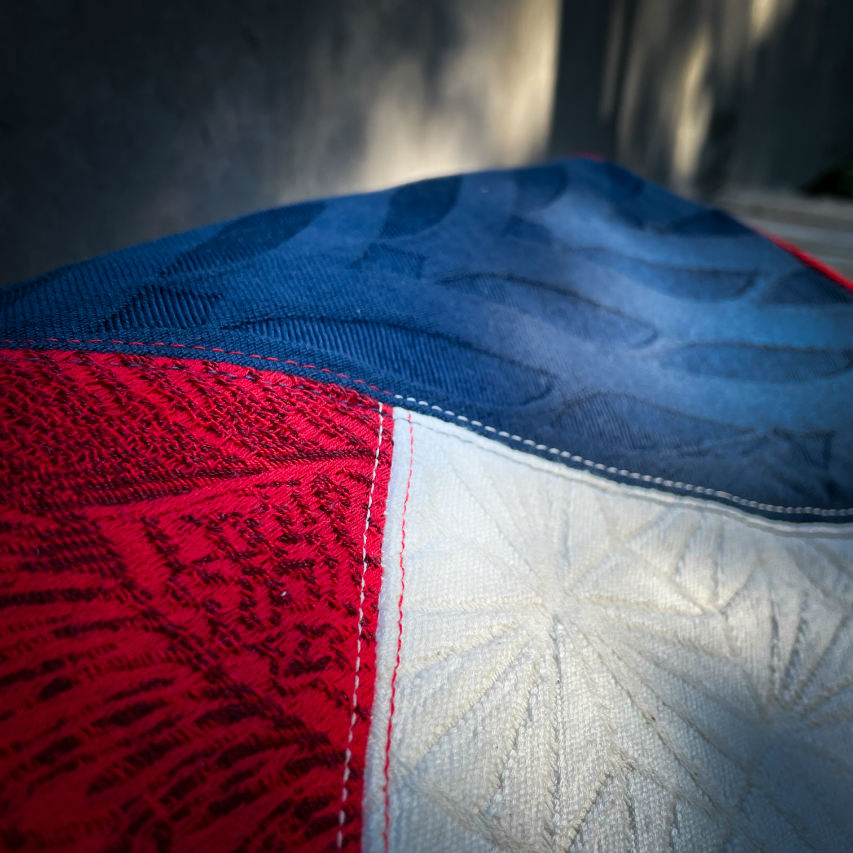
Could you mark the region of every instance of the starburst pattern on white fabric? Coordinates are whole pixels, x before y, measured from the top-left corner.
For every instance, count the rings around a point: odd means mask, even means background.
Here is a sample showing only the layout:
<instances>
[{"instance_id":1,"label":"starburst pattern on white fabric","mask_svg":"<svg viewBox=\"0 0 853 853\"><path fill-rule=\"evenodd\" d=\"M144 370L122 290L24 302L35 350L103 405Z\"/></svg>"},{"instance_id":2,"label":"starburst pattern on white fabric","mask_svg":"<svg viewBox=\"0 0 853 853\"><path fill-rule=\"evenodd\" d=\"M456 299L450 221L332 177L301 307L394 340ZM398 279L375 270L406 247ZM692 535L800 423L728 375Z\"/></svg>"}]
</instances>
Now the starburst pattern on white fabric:
<instances>
[{"instance_id":1,"label":"starburst pattern on white fabric","mask_svg":"<svg viewBox=\"0 0 853 853\"><path fill-rule=\"evenodd\" d=\"M403 636L390 755L391 850L548 850L853 849L853 750L853 531L839 527L778 525L721 507L612 483L527 456L426 417L415 415L414 474L408 511ZM365 848L381 849L377 820L378 753L384 754L392 624L399 586L393 570L399 559L398 503L393 473L387 525L379 661L366 802Z\"/></svg>"}]
</instances>

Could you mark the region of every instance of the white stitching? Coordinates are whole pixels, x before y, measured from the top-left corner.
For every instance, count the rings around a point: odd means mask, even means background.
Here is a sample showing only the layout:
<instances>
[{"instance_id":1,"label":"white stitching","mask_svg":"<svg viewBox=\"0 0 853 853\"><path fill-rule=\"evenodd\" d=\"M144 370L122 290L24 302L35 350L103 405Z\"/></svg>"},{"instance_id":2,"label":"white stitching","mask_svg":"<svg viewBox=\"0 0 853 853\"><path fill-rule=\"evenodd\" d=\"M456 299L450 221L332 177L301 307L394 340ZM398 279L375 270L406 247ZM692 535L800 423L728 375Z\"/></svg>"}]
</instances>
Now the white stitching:
<instances>
[{"instance_id":1,"label":"white stitching","mask_svg":"<svg viewBox=\"0 0 853 853\"><path fill-rule=\"evenodd\" d=\"M825 517L841 517L853 515L853 508L830 509L805 506L790 506L772 505L740 497L724 491L635 472L602 464L558 448L545 445L495 428L413 398L393 393L395 399L416 403L441 412L447 416L483 430L547 453L596 470L644 482L715 497L746 507L782 514L810 514Z\"/></svg>"},{"instance_id":2,"label":"white stitching","mask_svg":"<svg viewBox=\"0 0 853 853\"><path fill-rule=\"evenodd\" d=\"M369 491L363 540L362 566L359 602L354 684L352 699L352 710L345 752L345 757L337 834L336 845L339 850L343 848L343 829L346 818L344 806L348 795L347 784L350 774L351 747L356 719L358 698L360 661L364 599L368 556L367 555L367 543L374 490L383 438L383 405L378 401L379 423L379 431Z\"/></svg>"},{"instance_id":3,"label":"white stitching","mask_svg":"<svg viewBox=\"0 0 853 853\"><path fill-rule=\"evenodd\" d=\"M707 511L735 514L742 523L754 525L773 525L776 530L778 525L786 525L787 531L796 531L799 536L806 523L791 522L750 513L744 513L736 507L716 501L711 502L699 500L690 495L684 495L653 489L642 489L643 493L647 494L651 500L671 502L681 499L700 505ZM435 419L427 419L434 421L430 423L418 421L420 428L451 437L456 441L465 443L491 454L516 453L512 448L500 443L487 441L491 446L486 448L476 444L476 440L488 437L464 429L461 434L448 433L447 429L454 430L455 426L446 421ZM527 453L520 453L515 463L529 469L544 472L540 465L549 465L553 467L555 463ZM596 489L610 489L623 487L634 488L629 484L592 475ZM822 536L828 531L849 537L851 528L848 524L827 526L816 520L810 524L821 524ZM557 469L547 472L552 476L570 477L573 475L584 476L584 472L558 464ZM394 422L406 423L406 416L411 416L411 412L401 407L395 407ZM713 490L696 487L695 489L713 493Z\"/></svg>"},{"instance_id":4,"label":"white stitching","mask_svg":"<svg viewBox=\"0 0 853 853\"><path fill-rule=\"evenodd\" d=\"M778 514L808 514L826 517L840 517L853 515L853 508L826 509L807 506L790 506L770 505L733 495L727 492L686 483L676 483L646 474L628 471L624 469L614 470L564 450L539 444L514 434L507 435L502 431L493 430L499 435L579 464L616 473L623 477L654 484L680 488L685 491L717 497L735 504ZM353 382L367 385L364 381L327 369L270 356L250 355L240 351L196 346L191 347L181 344L152 343L97 339L66 339L64 343L109 343L147 347L166 347L197 350L246 356L252 358L279 362L315 372L335 375ZM373 385L368 385L372 390L389 395L395 399L427 407L459 421L480 428L485 428L481 422L414 398L390 392ZM30 339L16 341L9 339L0 339L0 344L19 346L25 344L39 344L38 340ZM63 343L59 338L46 338L43 342Z\"/></svg>"}]
</instances>

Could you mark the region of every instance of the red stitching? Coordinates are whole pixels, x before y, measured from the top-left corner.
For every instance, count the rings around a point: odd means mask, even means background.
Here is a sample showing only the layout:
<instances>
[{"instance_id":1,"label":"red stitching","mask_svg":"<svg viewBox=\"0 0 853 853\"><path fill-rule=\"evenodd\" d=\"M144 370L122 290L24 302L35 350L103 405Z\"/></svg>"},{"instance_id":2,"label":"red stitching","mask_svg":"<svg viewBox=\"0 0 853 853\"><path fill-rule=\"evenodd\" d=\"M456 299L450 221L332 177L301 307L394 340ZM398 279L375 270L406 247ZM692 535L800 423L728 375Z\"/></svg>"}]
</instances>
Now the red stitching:
<instances>
[{"instance_id":1,"label":"red stitching","mask_svg":"<svg viewBox=\"0 0 853 853\"><path fill-rule=\"evenodd\" d=\"M376 413L376 407L341 398L334 393L299 384L281 383L267 381L252 373L241 376L214 369L208 369L203 372L221 377L221 381L232 382L239 385L240 380L245 380L277 390L281 389L302 391L324 399L341 409L358 409L370 413ZM118 366L137 370L153 372L169 370L179 370L193 374L192 369L177 365L144 365L132 362ZM16 364L20 361L31 361L38 364L51 363L48 357L38 358L28 356L21 358L11 358L0 354L0 362ZM82 361L78 359L68 358L62 361L89 367L100 366L92 360ZM114 362L104 362L108 366L117 366ZM107 353L107 355L123 355L120 353ZM78 351L83 356L86 351Z\"/></svg>"},{"instance_id":2,"label":"red stitching","mask_svg":"<svg viewBox=\"0 0 853 853\"><path fill-rule=\"evenodd\" d=\"M691 495L705 495L723 500L727 504L781 514L797 513L822 517L853 516L853 507L843 508L828 508L775 505L745 498L720 490L630 471L590 460L566 450L549 446L491 426L416 398L394 393L343 373L335 373L328 369L270 356L248 355L247 357L273 361L319 372L324 372L364 386L404 402L410 402L453 418L471 427L481 430L480 434L490 433L574 463L582 464L590 469L669 489L676 489ZM219 348L191 347L181 344L126 342L115 340L108 343L130 345L187 348L245 356L242 351L227 351ZM19 347L24 344L36 344L41 343L34 339L20 340L0 339L0 343ZM104 343L104 339L68 339L65 343ZM41 340L62 343L58 338L49 338Z\"/></svg>"},{"instance_id":3,"label":"red stitching","mask_svg":"<svg viewBox=\"0 0 853 853\"><path fill-rule=\"evenodd\" d=\"M257 543L273 534L276 526L284 526L287 535L290 520L276 510L275 498L284 493L295 494L295 520L308 534L286 541L285 557L293 558L293 571L287 573L287 594L299 610L299 601L310 600L318 603L312 620L294 611L293 606L279 605L278 589L269 591L275 602L264 604L262 600L259 609L234 622L243 622L222 639L222 659L240 645L239 629L244 628L242 639L253 640L252 633L265 643L256 655L261 669L265 668L260 656L274 649L281 634L275 626L319 625L322 635L315 628L312 650L317 657L334 645L339 628L344 631L352 620L353 588L349 563L363 529L368 531L367 515L362 501L365 499L372 510L368 535L368 595L363 606L360 714L356 726L352 765L358 774L351 777L346 840L357 847L362 823L361 792L364 790L364 758L369 726L367 692L373 697L375 629L377 619L378 572L375 573L382 528L379 525L385 501L385 487L391 458L390 441L394 421L390 415L379 421L388 440L381 446L377 436L377 402L370 400L372 410L370 429L364 429L365 418L341 420L333 411L338 408L318 411L312 401L303 396L291 397L293 405L277 405L278 394L264 394L263 407L257 406L262 397L255 391L255 382L245 382L239 370L246 371L246 377L254 380L257 375L296 382L297 385L314 384L317 388L367 401L368 397L332 384L291 377L250 367L230 367L202 358L193 361L181 357L181 354L162 354L171 357L162 360L140 353L51 352L46 350L0 351L0 360L11 364L4 371L11 378L10 391L15 387L26 397L28 388L39 387L48 379L43 396L47 404L42 411L50 411L50 422L39 431L64 444L67 452L53 455L47 450L22 468L10 460L14 481L2 487L12 489L13 518L0 521L0 530L14 519L25 521L33 530L36 543L39 532L46 533L48 544L54 537L51 526L62 525L62 506L55 499L58 485L62 497L71 500L90 494L100 479L119 491L105 504L110 507L108 514L126 527L126 518L122 514L127 506L142 507L143 529L150 540L149 546L162 554L161 564L165 571L183 563L193 565L191 561L199 557L199 566L207 554L218 545L231 551L232 563L235 555L247 577L252 570L261 593L266 591L279 573L267 571L272 568L266 555L276 552ZM305 827L319 840L332 834L320 820L312 831L310 824L317 810L316 796L312 805L312 791L321 795L336 783L341 786L341 776L316 748L313 762L305 747L311 747L311 741L302 736L299 752L307 756L304 786L295 785L288 815L274 826L268 837L276 849L288 849L288 838L297 846L301 832L305 841ZM279 731L299 733L304 720L310 727L312 710L328 710L327 720L316 721L315 744L328 735L337 750L341 741L341 730L346 735L348 710L339 697L340 692L334 681L345 687L347 677L346 659L329 667L331 672L303 680L305 689L286 710L294 715L280 724ZM116 463L114 454L87 453L84 448L73 472L76 483L66 478L68 449L81 447L86 432L100 420L106 446L120 442L122 430L105 421L128 416L118 421L119 427L130 425L144 430L145 423L159 421L162 429L154 431L164 437L157 452L143 453L141 459L128 459L128 465ZM276 725L274 688L279 687L279 699L290 694L289 686L277 684L269 678L258 678L250 659L245 673L245 684L240 686L240 698L257 708L257 721L251 719L244 738L263 739L270 722ZM215 435L201 433L185 454L187 460L170 473L201 510L196 526L185 521L192 510L179 497L169 496L173 491L156 475L164 459L167 466L176 433L189 431L192 439L193 423L216 422ZM148 594L145 585L133 587L133 563L145 566L148 556L143 542L141 547L125 536L121 549L125 560L119 568L129 567L129 583L117 591L119 601ZM327 564L348 569L337 574L345 575L348 591L340 605L336 608L326 589L334 592L334 584L317 584L311 576L311 564L327 558ZM24 576L32 565L27 566L28 536L26 531L0 545L0 550L14 558L20 556ZM211 578L202 568L198 576L180 579L181 595L190 602ZM184 658L193 655L197 639L204 645L204 638L195 629L199 617L187 610L192 619L185 620L190 642L182 642ZM259 450L253 439L261 435L260 426L278 427L281 449L260 446ZM72 547L84 552L88 535L82 525L82 511L65 510L70 512L76 527ZM77 389L88 393L96 403L86 416L78 418L74 411ZM43 537L41 560L49 571L66 569L67 559L52 557L45 550ZM217 684L225 686L236 697L237 689L226 686L232 681L227 660L224 666L217 666ZM76 441L63 442L63 432L85 421L86 431ZM316 509L325 509L332 526L309 526ZM27 472L35 470L38 478L54 473L43 491L38 483L27 482ZM144 646L130 663L141 666L158 653L149 653ZM117 562L96 548L91 552L95 565ZM157 368L160 380L155 385L134 375L145 368L144 378L152 375L147 368ZM23 417L10 424L17 431L29 432L26 405ZM0 457L19 443L0 437ZM291 768L276 768L280 791L281 781L296 773ZM69 812L70 825L61 813L53 818L60 834L63 820L73 828L74 814ZM150 622L156 623L157 589L153 579L148 588L155 590ZM191 834L196 831L192 812L182 819ZM218 371L215 377L207 372L213 367L228 369L235 377ZM206 697L215 716L217 695ZM44 726L51 724L50 709L43 711ZM314 471L305 472L293 466L315 465ZM212 660L215 663L215 651L203 661L209 668ZM227 498L246 495L230 507ZM167 394L151 393L152 387L167 389ZM135 416L139 404L145 410L141 420ZM3 584L8 586L11 567L4 573ZM121 398L131 401L130 410L120 405ZM220 750L228 746L228 736L217 745ZM87 370L76 372L78 364L87 364ZM180 374L170 374L165 371L178 367ZM361 607L359 587L353 590ZM267 523L261 513L273 513ZM129 369L106 365L129 364ZM122 589L130 586L130 593L122 596ZM40 369L26 368L26 364L35 364ZM3 417L7 420L13 413L11 409ZM16 489L15 479L19 479L22 487ZM119 469L118 481L111 472ZM252 396L244 396L249 385ZM316 478L322 476L324 480L319 486ZM168 604L167 589L162 597ZM47 468L38 464L47 459ZM91 811L97 824L97 811ZM77 584L85 592L86 584ZM217 597L229 605L227 598ZM354 481L349 489L347 479ZM350 667L349 678L354 678Z\"/></svg>"},{"instance_id":4,"label":"red stitching","mask_svg":"<svg viewBox=\"0 0 853 853\"><path fill-rule=\"evenodd\" d=\"M327 368L321 368L311 364L303 364L292 360L256 354L250 354L240 351L206 347L198 345L188 345L177 343L129 341L96 339L67 339L63 341L57 338L46 338L40 342L67 343L105 343L132 346L178 348L237 355L260 360L272 361L287 364L301 368L327 373L349 381L365 385L371 389L390 396L394 396L393 392L378 387L363 380L354 378L344 373L333 371ZM24 344L37 344L41 341L33 339L24 339L20 341L16 341L9 339L0 339L0 343L13 345Z\"/></svg>"},{"instance_id":5,"label":"red stitching","mask_svg":"<svg viewBox=\"0 0 853 853\"><path fill-rule=\"evenodd\" d=\"M383 771L384 815L383 846L385 851L389 850L390 807L389 780L391 741L393 718L395 710L396 682L401 656L403 617L403 600L405 589L405 578L404 555L406 539L406 512L410 491L413 467L413 451L414 439L411 412L408 417L410 440L410 460L406 490L401 516L401 548L399 561L401 576L401 589L398 604L398 630L396 658L391 680L390 695L390 706L385 751L385 758Z\"/></svg>"}]
</instances>

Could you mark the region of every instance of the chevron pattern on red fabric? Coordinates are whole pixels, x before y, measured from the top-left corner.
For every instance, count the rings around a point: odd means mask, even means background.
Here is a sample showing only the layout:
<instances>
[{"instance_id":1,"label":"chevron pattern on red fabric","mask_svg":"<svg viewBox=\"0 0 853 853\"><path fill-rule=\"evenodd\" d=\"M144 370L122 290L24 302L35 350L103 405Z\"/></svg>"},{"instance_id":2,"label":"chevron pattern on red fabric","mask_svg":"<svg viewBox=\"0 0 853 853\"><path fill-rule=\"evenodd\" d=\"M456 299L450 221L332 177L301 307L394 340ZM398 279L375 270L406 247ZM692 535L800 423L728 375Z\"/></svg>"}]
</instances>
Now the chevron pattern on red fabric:
<instances>
[{"instance_id":1,"label":"chevron pattern on red fabric","mask_svg":"<svg viewBox=\"0 0 853 853\"><path fill-rule=\"evenodd\" d=\"M5 388L0 431L1 518L0 590L0 847L60 850L312 850L359 847L364 759L373 689L381 537L392 444L391 410L353 391L297 377L211 362L108 353L4 350L0 352L0 387Z\"/></svg>"}]
</instances>

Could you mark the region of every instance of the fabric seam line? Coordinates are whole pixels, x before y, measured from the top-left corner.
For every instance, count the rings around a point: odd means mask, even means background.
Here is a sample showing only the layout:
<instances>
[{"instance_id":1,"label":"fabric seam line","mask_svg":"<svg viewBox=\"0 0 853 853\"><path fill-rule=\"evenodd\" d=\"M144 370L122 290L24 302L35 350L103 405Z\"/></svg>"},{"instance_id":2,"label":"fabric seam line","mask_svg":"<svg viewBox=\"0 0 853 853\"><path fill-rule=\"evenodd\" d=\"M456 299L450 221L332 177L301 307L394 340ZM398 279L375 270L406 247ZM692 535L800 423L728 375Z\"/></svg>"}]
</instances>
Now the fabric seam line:
<instances>
[{"instance_id":1,"label":"fabric seam line","mask_svg":"<svg viewBox=\"0 0 853 853\"><path fill-rule=\"evenodd\" d=\"M339 410L358 409L372 413L377 411L376 407L344 399L328 390L321 390L304 385L285 382L273 382L261 379L258 375L250 373L243 376L225 371L211 369L207 368L203 373L222 377L238 386L241 381L247 381L276 390L280 389L301 391L322 398ZM117 365L112 363L108 365L148 372L175 370L191 372L185 365L147 365L135 364ZM21 359L13 359L0 356L0 362L16 363L22 360L30 361L37 364L44 364L44 359L28 357ZM68 358L62 362L91 367L94 362ZM326 385L321 383L320 387L324 389L340 388L355 393L360 393L342 386ZM282 373L277 375L299 378L296 374ZM383 413L383 417L389 416Z\"/></svg>"},{"instance_id":2,"label":"fabric seam line","mask_svg":"<svg viewBox=\"0 0 853 853\"><path fill-rule=\"evenodd\" d=\"M340 372L326 368L282 358L202 346L175 343L128 341L100 339L69 339L47 338L40 341L29 339L18 341L0 338L0 344L19 346L26 344L53 343L78 344L96 343L129 346L174 348L240 356L266 361L272 361L334 376L359 384L398 400L415 404L443 414L487 433L522 444L535 450L579 464L591 469L644 483L718 498L744 507L780 514L805 514L826 517L841 517L853 515L853 507L832 509L807 506L793 506L773 505L741 497L724 491L640 473L605 465L561 449L549 446L497 428L414 397L401 395Z\"/></svg>"},{"instance_id":3,"label":"fabric seam line","mask_svg":"<svg viewBox=\"0 0 853 853\"><path fill-rule=\"evenodd\" d=\"M410 493L413 468L414 433L411 414L407 412L410 442L410 458L406 489L401 515L401 545L399 561L400 571L400 592L398 602L398 624L396 656L390 683L389 712L383 770L383 794L384 806L383 847L386 853L389 849L390 821L390 762L392 727L395 709L396 685L401 658L403 623L403 602L405 590L405 571L404 556L406 541L406 514Z\"/></svg>"},{"instance_id":4,"label":"fabric seam line","mask_svg":"<svg viewBox=\"0 0 853 853\"><path fill-rule=\"evenodd\" d=\"M368 559L367 544L376 478L383 439L384 417L382 402L378 402L379 428L366 512L366 519L363 537L362 568L361 572L357 630L354 684L351 703L352 709L345 750L343 776L336 842L337 849L343 849L343 830L346 819L345 807L348 794L347 785L350 774L351 746L357 717L359 678L361 659L361 651L362 627L364 616L363 610Z\"/></svg>"}]
</instances>

